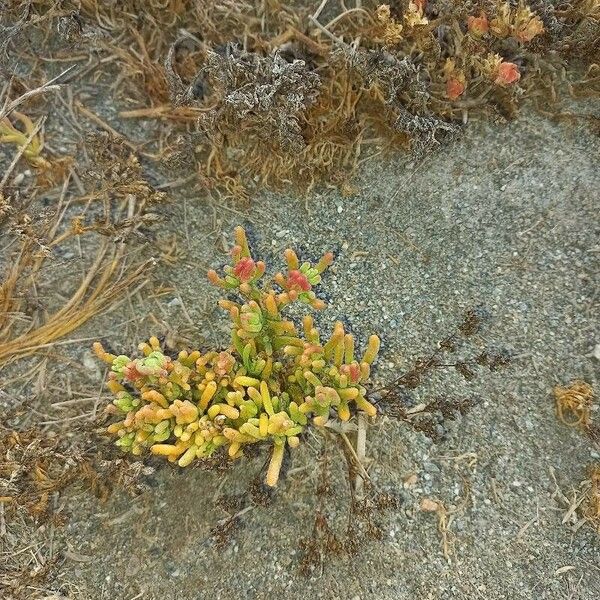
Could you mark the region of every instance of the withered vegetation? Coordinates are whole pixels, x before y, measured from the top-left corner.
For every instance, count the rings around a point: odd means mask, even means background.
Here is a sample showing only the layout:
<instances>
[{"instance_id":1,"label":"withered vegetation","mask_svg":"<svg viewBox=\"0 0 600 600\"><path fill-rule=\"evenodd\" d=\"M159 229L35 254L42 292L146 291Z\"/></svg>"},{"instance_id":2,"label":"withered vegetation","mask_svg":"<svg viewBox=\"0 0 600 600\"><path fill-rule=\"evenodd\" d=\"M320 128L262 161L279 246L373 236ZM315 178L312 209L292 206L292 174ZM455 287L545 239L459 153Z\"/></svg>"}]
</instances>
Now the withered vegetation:
<instances>
[{"instance_id":1,"label":"withered vegetation","mask_svg":"<svg viewBox=\"0 0 600 600\"><path fill-rule=\"evenodd\" d=\"M457 133L471 115L481 114L494 119L512 119L525 100L562 118L577 118L557 102L562 97L600 94L599 39L600 5L597 0L556 3L542 0L509 3L498 0L422 1L394 0L386 4L370 0L347 6L336 1L308 2L213 0L198 2L191 0L100 2L96 0L37 0L33 2L7 1L1 23L6 53L0 63L7 79L16 62L30 65L28 80L42 79L46 68L54 62L79 64L77 77L91 76L93 82L109 82L123 119L148 119L155 122L152 155L159 164L178 165L206 193L245 199L256 182L276 187L291 184L308 191L318 182L336 186L351 194L350 178L364 160L396 147L426 153ZM13 87L28 87L19 75L13 77Z\"/></svg>"},{"instance_id":2,"label":"withered vegetation","mask_svg":"<svg viewBox=\"0 0 600 600\"><path fill-rule=\"evenodd\" d=\"M553 390L556 406L557 417L563 424L580 429L584 433L600 448L600 427L593 419L595 395L594 388L583 380L574 380L567 386L557 385ZM588 477L580 483L579 487L573 494L572 499L566 499L567 511L563 519L563 523L571 522L576 530L586 522L600 535L600 466L597 462L587 467ZM557 496L564 501L565 497L558 491Z\"/></svg>"},{"instance_id":3,"label":"withered vegetation","mask_svg":"<svg viewBox=\"0 0 600 600\"><path fill-rule=\"evenodd\" d=\"M593 439L600 442L600 428L592 419L592 413L595 397L594 390L591 385L583 381L575 380L565 387L558 385L553 390L556 406L557 416L560 421L565 424L572 427L577 427L586 433Z\"/></svg>"},{"instance_id":4,"label":"withered vegetation","mask_svg":"<svg viewBox=\"0 0 600 600\"><path fill-rule=\"evenodd\" d=\"M589 469L589 487L583 505L583 516L596 531L600 535L600 464L594 464Z\"/></svg>"},{"instance_id":5,"label":"withered vegetation","mask_svg":"<svg viewBox=\"0 0 600 600\"><path fill-rule=\"evenodd\" d=\"M77 437L68 436L34 427L22 429L16 424L27 408L2 415L0 423L0 556L0 588L5 597L17 600L43 597L43 590L60 590L61 583L53 582L58 566L65 558L66 549L54 539L54 529L64 524L68 518L68 510L60 500L62 494L69 487L91 491L100 501L105 501L114 488L136 495L144 489L143 476L150 473L152 469L139 463L131 463L111 455L111 448L99 448L93 435L93 424L79 428Z\"/></svg>"},{"instance_id":6,"label":"withered vegetation","mask_svg":"<svg viewBox=\"0 0 600 600\"><path fill-rule=\"evenodd\" d=\"M402 421L436 441L442 441L447 434L447 423L465 414L478 403L479 398L434 398L421 403L416 400L413 393L433 371L440 369L452 369L469 382L475 378L480 368L496 371L505 367L510 363L510 353L504 349L491 348L470 350L472 356L466 356L462 351L466 342L476 337L481 331L489 317L489 313L481 306L469 310L455 331L440 342L437 349L429 356L417 358L412 369L381 390L377 390L370 396L373 401L378 398L377 405L387 415Z\"/></svg>"},{"instance_id":7,"label":"withered vegetation","mask_svg":"<svg viewBox=\"0 0 600 600\"><path fill-rule=\"evenodd\" d=\"M151 211L156 204L164 201L164 193L158 192L144 180L138 160L127 146L104 135L89 135L87 141L88 164L77 165L70 161L61 169L52 165L38 172L28 188L5 186L2 192L2 209L0 225L5 233L6 257L0 277L0 365L44 348L73 331L98 313L122 302L137 285L143 285L149 263L135 252L134 240L144 241L144 228L153 222L155 216ZM59 306L50 306L41 298L45 295L39 288L43 272L60 266L78 247L80 252L81 274ZM61 178L60 188L47 192L46 169L52 169L51 176ZM81 254L82 239L86 245L86 255Z\"/></svg>"},{"instance_id":8,"label":"withered vegetation","mask_svg":"<svg viewBox=\"0 0 600 600\"><path fill-rule=\"evenodd\" d=\"M328 561L333 557L350 559L361 551L368 542L383 540L386 530L384 518L387 511L397 510L402 506L403 498L399 493L379 489L367 478L360 490L354 485L359 473L355 459L348 451L348 446L342 446L347 468L346 486L347 510L340 527L331 513L333 498L338 498L335 503L339 502L339 491L336 486L331 471L332 465L331 452L322 454L315 495L315 511L311 531L299 543L302 555L298 571L306 576L322 573Z\"/></svg>"},{"instance_id":9,"label":"withered vegetation","mask_svg":"<svg viewBox=\"0 0 600 600\"><path fill-rule=\"evenodd\" d=\"M589 526L600 535L600 466L597 462L589 465L586 470L586 477L567 495L561 490L552 471L555 487L553 497L564 510L562 524L567 525L575 532L584 526Z\"/></svg>"},{"instance_id":10,"label":"withered vegetation","mask_svg":"<svg viewBox=\"0 0 600 600\"><path fill-rule=\"evenodd\" d=\"M0 412L0 596L18 599L45 597L45 591L69 591L67 582L53 582L66 555L54 535L54 529L65 521L67 515L60 497L67 487L85 488L104 500L113 486L136 489L135 477L145 468L101 453L91 426L81 425L83 415L76 414L88 399L77 390L72 397L68 377L66 390L55 385L61 378L47 372L48 363L82 366L56 350L54 345L99 313L116 307L147 282L149 262L143 250L149 240L146 229L156 219L152 209L166 198L146 182L136 155L127 144L108 135L88 134L78 156L60 156L44 147L40 119L36 124L13 109L24 106L29 112L36 97L56 88L47 84L16 96L14 82L0 95L0 111L9 134L25 129L12 147L0 185L0 232L2 243L0 270L0 367L2 371L1 405L17 406L14 412ZM50 422L77 424L74 429L48 431L39 421L44 402L27 403L33 396L57 392L66 393L68 400L51 404ZM45 355L34 364L8 372L7 365L36 353ZM8 382L25 381L26 397L8 395ZM64 408L72 410L65 419ZM29 165L29 176L22 171Z\"/></svg>"}]
</instances>

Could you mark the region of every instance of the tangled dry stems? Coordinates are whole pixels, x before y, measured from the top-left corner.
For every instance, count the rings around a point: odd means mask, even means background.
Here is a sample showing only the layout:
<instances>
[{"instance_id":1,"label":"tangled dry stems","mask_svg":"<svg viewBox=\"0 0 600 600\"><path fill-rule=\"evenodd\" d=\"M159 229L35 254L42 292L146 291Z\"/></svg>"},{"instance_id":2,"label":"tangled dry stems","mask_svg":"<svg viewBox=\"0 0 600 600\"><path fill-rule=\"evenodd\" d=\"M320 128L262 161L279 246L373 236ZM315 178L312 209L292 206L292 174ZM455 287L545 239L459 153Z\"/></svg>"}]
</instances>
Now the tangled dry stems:
<instances>
[{"instance_id":1,"label":"tangled dry stems","mask_svg":"<svg viewBox=\"0 0 600 600\"><path fill-rule=\"evenodd\" d=\"M164 200L164 194L157 192L144 180L137 159L126 146L104 136L91 136L88 141L88 149L95 165L85 173L88 191L80 195L67 192L76 175L71 164L65 174L58 204L53 210L40 213L36 219L27 208L35 204L39 187L32 189L28 197L22 198L16 192L5 198L3 224L15 242L12 251L12 259L8 261L0 280L0 365L44 348L75 330L96 314L118 304L142 281L150 264L146 261L129 257L132 251L123 241L135 236L141 227L152 220L151 207ZM87 236L95 250L94 259L88 263L81 279L65 302L41 321L17 318L26 313L27 293L35 294L41 272L53 266L53 260L76 240ZM100 213L89 207L97 205ZM84 209L73 211L79 205ZM41 175L47 167L43 165Z\"/></svg>"},{"instance_id":2,"label":"tangled dry stems","mask_svg":"<svg viewBox=\"0 0 600 600\"><path fill-rule=\"evenodd\" d=\"M599 94L598 45L600 6L596 0L560 4L542 1L511 3L487 0L472 2L395 2L388 5L367 0L359 7L339 11L331 5L315 16L314 8L272 0L257 3L215 0L199 3L188 0L146 3L139 19L133 6L85 0L81 2L38 0L26 10L16 1L6 20L11 31L34 30L44 37L57 30L60 35L54 55L63 56L75 48L84 53L90 49L119 67L112 87L117 97L128 105L120 117L169 120L170 129L159 145L158 160L184 152L196 171L198 184L207 192L245 199L255 181L275 187L291 184L308 191L319 182L334 185L351 193L350 178L363 159L400 146L424 154L455 134L471 112L511 119L527 97L547 112L549 100L557 101L561 94ZM574 55L585 60L583 79L565 68ZM20 46L14 34L9 40L25 58L32 49Z\"/></svg>"},{"instance_id":3,"label":"tangled dry stems","mask_svg":"<svg viewBox=\"0 0 600 600\"><path fill-rule=\"evenodd\" d=\"M555 399L557 416L560 421L566 425L579 428L595 442L600 444L600 429L593 419L595 392L591 385L581 380L574 380L567 386L557 385L553 391ZM600 534L600 465L594 463L588 467L589 478L580 483L580 493L575 495L567 515L577 512L581 519L580 523L587 522ZM566 516L564 521L569 520Z\"/></svg>"},{"instance_id":4,"label":"tangled dry stems","mask_svg":"<svg viewBox=\"0 0 600 600\"><path fill-rule=\"evenodd\" d=\"M15 414L4 415L0 429L0 555L0 587L5 597L18 600L47 597L43 592L45 588L57 590L60 586L53 581L57 565L63 558L58 544L53 544L52 531L66 522L67 516L59 507L58 498L69 486L89 490L101 501L105 501L115 487L130 494L138 494L145 488L140 477L150 473L151 469L140 464L129 463L101 452L91 436L93 425L88 428L87 435L79 435L76 439L35 428L18 431L7 425L15 418ZM79 434L87 433L83 427Z\"/></svg>"},{"instance_id":5,"label":"tangled dry stems","mask_svg":"<svg viewBox=\"0 0 600 600\"><path fill-rule=\"evenodd\" d=\"M592 409L595 397L593 387L584 381L576 380L566 387L560 386L554 387L554 394L556 405L557 416L561 422L572 427L578 427L587 433L592 433L594 428L592 421Z\"/></svg>"},{"instance_id":6,"label":"tangled dry stems","mask_svg":"<svg viewBox=\"0 0 600 600\"><path fill-rule=\"evenodd\" d=\"M600 536L600 464L593 464L589 470L589 487L583 507L583 516L597 532Z\"/></svg>"}]
</instances>

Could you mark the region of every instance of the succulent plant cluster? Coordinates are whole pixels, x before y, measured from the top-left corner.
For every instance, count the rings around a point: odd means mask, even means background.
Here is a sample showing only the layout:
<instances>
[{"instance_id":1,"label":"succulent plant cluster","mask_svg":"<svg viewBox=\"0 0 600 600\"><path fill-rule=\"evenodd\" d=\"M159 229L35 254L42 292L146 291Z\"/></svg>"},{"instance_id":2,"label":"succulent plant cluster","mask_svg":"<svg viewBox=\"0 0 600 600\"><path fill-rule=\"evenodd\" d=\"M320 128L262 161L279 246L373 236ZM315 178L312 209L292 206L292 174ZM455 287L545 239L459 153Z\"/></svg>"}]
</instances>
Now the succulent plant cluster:
<instances>
[{"instance_id":1,"label":"succulent plant cluster","mask_svg":"<svg viewBox=\"0 0 600 600\"><path fill-rule=\"evenodd\" d=\"M293 250L286 250L287 273L278 273L268 282L264 282L265 264L252 258L244 230L239 226L234 233L236 243L231 252L232 264L226 267L222 276L211 270L208 279L229 294L237 292L240 302L223 299L218 304L229 313L231 321L231 345L224 350L200 351L181 351L175 359L165 355L156 337L139 345L142 357L118 356L105 351L100 343L93 344L96 354L111 366L107 386L116 397L106 409L119 417L106 430L117 437L116 445L137 456L149 451L183 467L209 457L222 448L233 459L243 456L245 445L266 443L273 448L265 481L268 486L276 486L286 448L298 447L307 426L324 427L330 420L349 421L358 410L375 417L376 407L367 400L364 384L370 377L370 366L376 358L380 343L376 335L371 336L362 358L356 358L353 336L345 332L343 324L337 321L328 340L323 340L310 315L303 316L302 331L281 313L291 303L302 303L319 310L325 306L313 290L334 257L328 252L315 264L301 263Z\"/></svg>"},{"instance_id":2,"label":"succulent plant cluster","mask_svg":"<svg viewBox=\"0 0 600 600\"><path fill-rule=\"evenodd\" d=\"M495 84L504 87L514 84L520 80L521 74L518 64L506 60L497 52L505 50L505 40L513 40L513 44L522 45L529 43L537 36L544 33L543 21L526 5L520 2L514 9L506 2L499 2L496 7L496 16L490 20L485 11L481 10L479 15L470 15L467 20L467 36L461 39L461 45L465 50L462 56L457 54L454 58L447 58L443 70L446 81L446 97L453 102L465 92L469 79L475 84L478 76L490 80Z\"/></svg>"}]
</instances>

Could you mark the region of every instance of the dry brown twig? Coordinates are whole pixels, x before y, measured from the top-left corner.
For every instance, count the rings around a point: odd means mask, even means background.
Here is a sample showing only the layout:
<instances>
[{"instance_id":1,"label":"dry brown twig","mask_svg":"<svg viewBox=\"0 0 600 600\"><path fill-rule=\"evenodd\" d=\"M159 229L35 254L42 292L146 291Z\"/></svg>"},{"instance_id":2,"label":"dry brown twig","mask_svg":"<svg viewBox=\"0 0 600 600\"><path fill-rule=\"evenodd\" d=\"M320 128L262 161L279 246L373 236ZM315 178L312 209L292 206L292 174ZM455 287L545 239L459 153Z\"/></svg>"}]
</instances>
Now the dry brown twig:
<instances>
[{"instance_id":1,"label":"dry brown twig","mask_svg":"<svg viewBox=\"0 0 600 600\"><path fill-rule=\"evenodd\" d=\"M470 485L464 480L465 497L459 505L453 508L448 509L443 501L437 499L427 498L423 498L419 505L420 510L424 512L435 513L438 519L438 528L441 538L442 548L445 559L450 562L452 553L453 535L450 529L455 515L463 511L469 502Z\"/></svg>"},{"instance_id":2,"label":"dry brown twig","mask_svg":"<svg viewBox=\"0 0 600 600\"><path fill-rule=\"evenodd\" d=\"M4 99L3 105L0 109L0 119L8 116L19 106L31 98L48 92L52 92L60 90L62 84L55 83L71 72L78 66L77 65L73 65L55 77L38 87L24 93L16 99L9 101L8 96Z\"/></svg>"}]
</instances>

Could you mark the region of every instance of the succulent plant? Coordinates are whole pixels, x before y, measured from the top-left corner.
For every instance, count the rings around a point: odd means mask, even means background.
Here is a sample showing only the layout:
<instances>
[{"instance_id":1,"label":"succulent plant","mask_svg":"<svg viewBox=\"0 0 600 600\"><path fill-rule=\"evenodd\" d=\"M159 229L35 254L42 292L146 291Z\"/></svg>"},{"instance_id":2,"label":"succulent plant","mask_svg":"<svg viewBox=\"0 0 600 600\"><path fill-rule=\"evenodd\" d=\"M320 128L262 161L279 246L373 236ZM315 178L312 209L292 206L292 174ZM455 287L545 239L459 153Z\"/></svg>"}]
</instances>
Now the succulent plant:
<instances>
[{"instance_id":1,"label":"succulent plant","mask_svg":"<svg viewBox=\"0 0 600 600\"><path fill-rule=\"evenodd\" d=\"M271 457L265 483L273 488L277 483L286 448L297 448L308 427L323 427L336 420L346 423L359 411L373 418L377 411L367 398L364 384L370 378L370 366L376 358L380 343L376 334L370 337L362 358L356 358L354 338L336 321L329 339L323 340L310 314L303 317L301 330L281 313L291 303L304 303L317 310L325 306L312 289L321 282L321 275L333 261L333 254L327 253L315 264L301 263L293 250L284 251L288 270L264 281L266 267L262 261L255 261L251 255L244 228L235 229L235 244L231 252L232 264L225 267L221 277L213 269L207 273L210 282L228 292L237 292L240 301L222 299L219 303L231 318L231 342L227 348L205 352L183 350L174 360L164 353L156 336L139 346L142 357L116 356L104 350L100 343L94 344L96 355L111 366L107 386L116 397L106 409L119 417L106 430L117 437L116 444L125 451L140 455L147 451L184 467L224 450L233 459L240 458L248 444L264 444L271 447Z\"/></svg>"}]
</instances>

